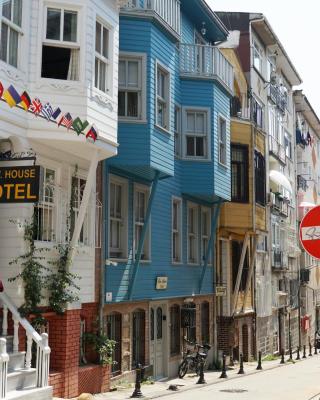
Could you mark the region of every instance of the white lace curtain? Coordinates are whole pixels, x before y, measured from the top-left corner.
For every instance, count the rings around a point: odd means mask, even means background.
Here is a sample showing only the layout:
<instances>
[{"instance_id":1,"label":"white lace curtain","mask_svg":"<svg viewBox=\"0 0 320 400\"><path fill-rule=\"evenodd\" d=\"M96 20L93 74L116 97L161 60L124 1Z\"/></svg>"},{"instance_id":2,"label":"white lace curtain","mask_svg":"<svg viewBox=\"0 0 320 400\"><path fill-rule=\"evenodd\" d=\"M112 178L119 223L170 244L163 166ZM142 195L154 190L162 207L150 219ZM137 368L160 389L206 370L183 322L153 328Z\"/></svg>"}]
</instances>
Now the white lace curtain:
<instances>
[{"instance_id":1,"label":"white lace curtain","mask_svg":"<svg viewBox=\"0 0 320 400\"><path fill-rule=\"evenodd\" d=\"M69 66L67 79L70 80L76 81L79 80L79 49L71 49Z\"/></svg>"}]
</instances>

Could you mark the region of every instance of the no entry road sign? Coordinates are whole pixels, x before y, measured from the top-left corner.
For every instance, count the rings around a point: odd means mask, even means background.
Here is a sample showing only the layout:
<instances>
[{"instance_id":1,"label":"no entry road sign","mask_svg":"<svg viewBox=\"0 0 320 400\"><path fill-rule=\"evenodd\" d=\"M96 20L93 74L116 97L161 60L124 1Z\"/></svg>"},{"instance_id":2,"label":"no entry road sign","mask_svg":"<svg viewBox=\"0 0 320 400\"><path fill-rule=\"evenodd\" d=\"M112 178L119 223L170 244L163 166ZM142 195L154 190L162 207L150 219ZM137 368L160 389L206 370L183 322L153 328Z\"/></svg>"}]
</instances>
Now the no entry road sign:
<instances>
[{"instance_id":1,"label":"no entry road sign","mask_svg":"<svg viewBox=\"0 0 320 400\"><path fill-rule=\"evenodd\" d=\"M310 254L313 257L320 259L320 205L310 210L305 216L302 221L300 225L300 240L302 245L306 252Z\"/></svg>"}]
</instances>

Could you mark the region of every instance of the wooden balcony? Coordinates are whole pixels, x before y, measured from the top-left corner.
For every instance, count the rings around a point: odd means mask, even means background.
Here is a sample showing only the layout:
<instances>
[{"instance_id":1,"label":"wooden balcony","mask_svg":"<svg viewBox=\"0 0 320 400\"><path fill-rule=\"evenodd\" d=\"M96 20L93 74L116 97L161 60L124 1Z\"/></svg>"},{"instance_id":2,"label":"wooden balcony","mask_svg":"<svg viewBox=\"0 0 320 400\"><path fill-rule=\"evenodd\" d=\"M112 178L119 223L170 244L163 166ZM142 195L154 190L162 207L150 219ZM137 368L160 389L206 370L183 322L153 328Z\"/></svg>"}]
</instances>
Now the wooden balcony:
<instances>
[{"instance_id":1,"label":"wooden balcony","mask_svg":"<svg viewBox=\"0 0 320 400\"><path fill-rule=\"evenodd\" d=\"M179 45L180 59L180 73L182 76L206 79L218 79L231 93L233 90L233 67L217 47L207 45L189 44L181 43Z\"/></svg>"},{"instance_id":2,"label":"wooden balcony","mask_svg":"<svg viewBox=\"0 0 320 400\"><path fill-rule=\"evenodd\" d=\"M173 31L174 34L180 36L181 27L180 22L180 0L128 0L128 1L122 1L121 14L142 16L143 17L154 17L160 21L163 25Z\"/></svg>"}]
</instances>

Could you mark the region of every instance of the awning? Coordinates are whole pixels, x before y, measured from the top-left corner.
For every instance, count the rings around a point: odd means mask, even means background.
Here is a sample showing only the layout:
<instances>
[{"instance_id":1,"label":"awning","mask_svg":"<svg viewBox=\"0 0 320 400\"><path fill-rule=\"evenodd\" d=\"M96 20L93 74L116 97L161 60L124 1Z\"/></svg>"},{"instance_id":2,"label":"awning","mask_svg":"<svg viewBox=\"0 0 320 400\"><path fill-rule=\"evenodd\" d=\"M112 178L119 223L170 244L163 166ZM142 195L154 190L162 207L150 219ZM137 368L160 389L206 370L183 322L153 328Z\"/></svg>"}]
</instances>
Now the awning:
<instances>
[{"instance_id":1,"label":"awning","mask_svg":"<svg viewBox=\"0 0 320 400\"><path fill-rule=\"evenodd\" d=\"M292 194L293 191L290 183L286 176L280 172L275 170L271 170L269 174L270 180L271 180L275 183L282 186Z\"/></svg>"},{"instance_id":2,"label":"awning","mask_svg":"<svg viewBox=\"0 0 320 400\"><path fill-rule=\"evenodd\" d=\"M301 202L298 207L305 208L312 208L316 206L316 204L309 202Z\"/></svg>"}]
</instances>

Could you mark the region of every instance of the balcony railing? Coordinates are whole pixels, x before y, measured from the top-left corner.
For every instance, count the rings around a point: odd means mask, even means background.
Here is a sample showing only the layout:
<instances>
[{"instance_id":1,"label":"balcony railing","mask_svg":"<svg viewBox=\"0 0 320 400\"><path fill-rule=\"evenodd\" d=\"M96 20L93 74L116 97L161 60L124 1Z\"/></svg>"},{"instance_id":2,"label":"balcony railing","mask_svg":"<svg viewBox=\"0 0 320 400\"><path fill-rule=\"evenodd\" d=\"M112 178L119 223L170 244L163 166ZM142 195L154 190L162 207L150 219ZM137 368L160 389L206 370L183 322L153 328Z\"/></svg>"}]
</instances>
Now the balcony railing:
<instances>
[{"instance_id":1,"label":"balcony railing","mask_svg":"<svg viewBox=\"0 0 320 400\"><path fill-rule=\"evenodd\" d=\"M283 253L280 251L272 251L272 266L275 267L281 267L282 263L282 257Z\"/></svg>"},{"instance_id":2,"label":"balcony railing","mask_svg":"<svg viewBox=\"0 0 320 400\"><path fill-rule=\"evenodd\" d=\"M283 93L279 87L271 84L269 86L269 94L268 92L269 97L279 109L283 114L288 107L288 97L286 93Z\"/></svg>"},{"instance_id":3,"label":"balcony railing","mask_svg":"<svg viewBox=\"0 0 320 400\"><path fill-rule=\"evenodd\" d=\"M289 207L289 201L278 194L271 192L270 195L270 203L271 209L272 211L285 217L288 217Z\"/></svg>"},{"instance_id":4,"label":"balcony railing","mask_svg":"<svg viewBox=\"0 0 320 400\"><path fill-rule=\"evenodd\" d=\"M70 241L76 219L80 208L74 206L70 216L70 196L67 190L57 185L53 185L49 183L45 183L40 191L40 200L35 206L34 211L35 215L34 220L35 227L34 240L44 242L58 244L65 244ZM102 204L96 197L96 193L92 193L81 231L78 244L82 246L101 248L101 232ZM77 198L82 195L75 190L74 196Z\"/></svg>"},{"instance_id":5,"label":"balcony railing","mask_svg":"<svg viewBox=\"0 0 320 400\"><path fill-rule=\"evenodd\" d=\"M285 164L286 162L286 157L285 150L284 146L279 143L274 137L270 136L269 137L269 152L275 155L281 162Z\"/></svg>"},{"instance_id":6,"label":"balcony railing","mask_svg":"<svg viewBox=\"0 0 320 400\"><path fill-rule=\"evenodd\" d=\"M306 192L308 188L307 181L302 175L297 175L297 188L298 190L301 189L305 192Z\"/></svg>"},{"instance_id":7,"label":"balcony railing","mask_svg":"<svg viewBox=\"0 0 320 400\"><path fill-rule=\"evenodd\" d=\"M134 13L144 15L153 14L157 17L159 17L161 21L171 28L176 34L180 35L181 26L180 25L180 0L128 0L122 5L121 10L122 13Z\"/></svg>"},{"instance_id":8,"label":"balcony railing","mask_svg":"<svg viewBox=\"0 0 320 400\"><path fill-rule=\"evenodd\" d=\"M233 96L230 101L230 116L246 120L250 120L251 118L251 114L250 101L247 97L246 94L245 94L241 96L241 100L238 96Z\"/></svg>"},{"instance_id":9,"label":"balcony railing","mask_svg":"<svg viewBox=\"0 0 320 400\"><path fill-rule=\"evenodd\" d=\"M217 47L207 45L189 44L179 44L180 56L180 71L181 75L202 78L218 78L229 90L233 91L233 67L220 51Z\"/></svg>"}]
</instances>

